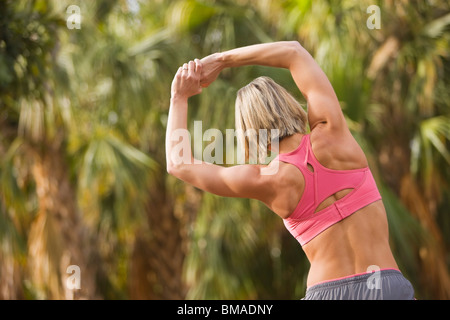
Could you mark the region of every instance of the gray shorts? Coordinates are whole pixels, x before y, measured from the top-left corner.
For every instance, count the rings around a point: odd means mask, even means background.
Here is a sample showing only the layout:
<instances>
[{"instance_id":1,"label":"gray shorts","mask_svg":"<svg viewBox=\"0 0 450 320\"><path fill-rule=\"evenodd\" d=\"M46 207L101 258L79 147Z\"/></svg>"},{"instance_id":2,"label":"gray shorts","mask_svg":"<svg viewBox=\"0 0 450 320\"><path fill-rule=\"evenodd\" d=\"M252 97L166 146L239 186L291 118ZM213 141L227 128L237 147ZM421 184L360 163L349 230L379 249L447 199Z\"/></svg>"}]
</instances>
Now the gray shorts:
<instances>
[{"instance_id":1,"label":"gray shorts","mask_svg":"<svg viewBox=\"0 0 450 320\"><path fill-rule=\"evenodd\" d=\"M400 271L391 269L377 271L372 273L367 273L336 280L329 281L315 285L307 289L305 298L303 300L414 300L414 290L410 282L404 277Z\"/></svg>"}]
</instances>

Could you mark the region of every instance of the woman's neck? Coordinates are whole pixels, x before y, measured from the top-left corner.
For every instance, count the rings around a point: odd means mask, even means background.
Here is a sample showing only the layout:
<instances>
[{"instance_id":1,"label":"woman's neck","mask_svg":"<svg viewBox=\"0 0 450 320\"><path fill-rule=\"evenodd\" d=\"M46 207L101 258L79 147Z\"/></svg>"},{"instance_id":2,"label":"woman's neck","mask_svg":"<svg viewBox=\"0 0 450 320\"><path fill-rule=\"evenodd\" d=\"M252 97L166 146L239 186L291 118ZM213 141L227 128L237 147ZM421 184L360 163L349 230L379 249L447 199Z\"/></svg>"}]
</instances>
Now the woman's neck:
<instances>
[{"instance_id":1,"label":"woman's neck","mask_svg":"<svg viewBox=\"0 0 450 320\"><path fill-rule=\"evenodd\" d=\"M305 134L297 133L296 134L283 138L279 143L279 153L288 153L298 148L304 135Z\"/></svg>"}]
</instances>

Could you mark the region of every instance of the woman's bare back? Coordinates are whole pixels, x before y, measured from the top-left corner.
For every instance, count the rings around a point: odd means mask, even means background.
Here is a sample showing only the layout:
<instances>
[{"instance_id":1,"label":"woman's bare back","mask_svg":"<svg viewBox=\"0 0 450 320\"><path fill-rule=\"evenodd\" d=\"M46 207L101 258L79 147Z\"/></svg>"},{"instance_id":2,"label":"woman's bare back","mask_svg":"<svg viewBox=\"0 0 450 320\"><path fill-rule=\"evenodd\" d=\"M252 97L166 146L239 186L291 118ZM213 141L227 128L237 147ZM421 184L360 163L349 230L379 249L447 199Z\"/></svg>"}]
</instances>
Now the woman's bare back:
<instances>
[{"instance_id":1,"label":"woman's bare back","mask_svg":"<svg viewBox=\"0 0 450 320\"><path fill-rule=\"evenodd\" d=\"M365 272L371 270L391 268L398 269L389 245L389 235L386 214L383 203L379 200L359 210L343 220L330 227L302 247L311 264L308 279L308 287L319 282L351 275ZM327 134L326 129L316 128L311 134L311 141L312 149L317 160L326 168L337 170L349 170L367 167L367 160L362 150L349 132L340 136ZM304 178L300 170L292 165L284 163L280 165L280 174L276 179L283 179L286 192L280 192L279 200L273 202L279 206L271 206L273 210L283 218L287 218L297 205L304 188ZM331 205L352 191L352 189L344 189L337 192L320 203L315 212L317 212ZM292 150L300 143L302 135L293 135L280 144L280 152L288 152Z\"/></svg>"}]
</instances>

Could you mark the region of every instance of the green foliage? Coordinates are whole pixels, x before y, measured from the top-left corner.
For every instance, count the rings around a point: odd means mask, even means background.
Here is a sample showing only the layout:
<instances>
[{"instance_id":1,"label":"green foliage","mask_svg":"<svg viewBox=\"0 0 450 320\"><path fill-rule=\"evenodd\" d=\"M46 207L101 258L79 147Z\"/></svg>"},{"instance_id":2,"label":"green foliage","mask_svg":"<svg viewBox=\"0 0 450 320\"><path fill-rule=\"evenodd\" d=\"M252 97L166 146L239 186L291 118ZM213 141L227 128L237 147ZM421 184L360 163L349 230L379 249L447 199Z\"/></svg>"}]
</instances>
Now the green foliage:
<instances>
[{"instance_id":1,"label":"green foliage","mask_svg":"<svg viewBox=\"0 0 450 320\"><path fill-rule=\"evenodd\" d=\"M299 299L305 292L308 263L299 245L287 232L279 219L256 201L221 198L205 193L198 199L188 199L182 182L167 179L165 171L164 139L172 76L183 62L240 46L276 40L298 40L310 51L329 77L335 88L351 130L365 151L382 192L389 219L392 247L399 264L413 283L418 297L448 298L448 252L450 228L448 213L449 198L450 84L450 5L445 1L425 2L375 1L382 9L381 30L366 29L367 9L374 1L266 1L248 0L94 1L0 0L0 238L0 298L54 298L51 293L40 291L31 275L29 234L40 208L36 160L50 150L58 150L63 156L80 220L92 248L80 246L95 266L96 295L105 298L129 298L132 279L137 278L144 282L151 278L148 272L133 273L135 243L140 232L150 236L162 228L153 217L160 213L149 209L148 198L160 198L162 204L158 211L173 214L182 226L173 233L186 234L183 269L176 274L187 284L186 299ZM238 70L225 70L218 80L190 101L189 126L196 120L203 120L203 130L214 127L223 130L234 127L235 91L259 75L269 75L304 102L287 70L244 66ZM68 30L66 8L73 4L81 6L81 29ZM425 280L428 274L440 275L442 284ZM427 266L424 252L437 259ZM152 270L161 278L167 273L163 270ZM190 217L178 217L175 208L182 212ZM146 256L146 250L135 255Z\"/></svg>"}]
</instances>

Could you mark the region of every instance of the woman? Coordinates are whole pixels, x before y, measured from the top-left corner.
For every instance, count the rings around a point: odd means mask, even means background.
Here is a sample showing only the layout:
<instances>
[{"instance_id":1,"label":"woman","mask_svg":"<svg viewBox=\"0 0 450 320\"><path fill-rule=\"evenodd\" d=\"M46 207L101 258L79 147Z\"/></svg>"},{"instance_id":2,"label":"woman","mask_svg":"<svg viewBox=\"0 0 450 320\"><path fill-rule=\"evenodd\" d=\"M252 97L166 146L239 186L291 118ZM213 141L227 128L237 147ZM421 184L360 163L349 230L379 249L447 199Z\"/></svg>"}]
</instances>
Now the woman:
<instances>
[{"instance_id":1,"label":"woman","mask_svg":"<svg viewBox=\"0 0 450 320\"><path fill-rule=\"evenodd\" d=\"M294 41L260 44L218 53L187 63L180 67L172 83L166 143L167 169L170 174L203 190L222 196L258 199L283 219L286 227L300 243L311 265L307 282L306 299L413 299L414 291L409 281L401 275L390 248L386 212L363 151L351 135L333 88L326 76L311 56L299 43ZM292 96L270 79L265 77L258 78L238 92L236 103L236 125L242 129L279 129L279 155L267 165L255 165L247 164L225 167L194 160L188 140L182 150L190 151L182 155L183 161L177 160L179 142L173 135L187 129L187 116L188 98L199 93L213 82L224 68L244 66L259 65L289 69L296 84L307 101L308 109L307 115ZM246 137L246 147L250 145L252 138ZM273 169L274 174L265 174L265 170ZM310 133L305 132L308 121Z\"/></svg>"}]
</instances>

